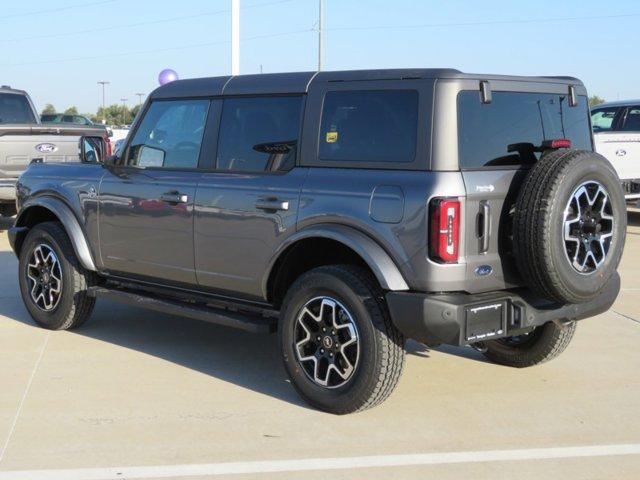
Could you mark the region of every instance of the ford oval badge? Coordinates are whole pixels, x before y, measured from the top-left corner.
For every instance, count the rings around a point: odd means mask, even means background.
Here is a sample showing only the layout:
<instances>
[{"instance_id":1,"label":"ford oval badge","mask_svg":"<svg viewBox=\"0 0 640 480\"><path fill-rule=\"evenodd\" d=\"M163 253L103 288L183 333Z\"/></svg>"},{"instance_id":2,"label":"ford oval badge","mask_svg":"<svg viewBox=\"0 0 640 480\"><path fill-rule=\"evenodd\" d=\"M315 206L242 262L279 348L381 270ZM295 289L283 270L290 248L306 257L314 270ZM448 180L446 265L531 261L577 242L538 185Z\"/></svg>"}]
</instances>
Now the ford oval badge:
<instances>
[{"instance_id":1,"label":"ford oval badge","mask_svg":"<svg viewBox=\"0 0 640 480\"><path fill-rule=\"evenodd\" d=\"M482 266L478 266L475 270L476 275L479 276L487 276L491 274L493 270L491 266L489 265L480 265Z\"/></svg>"},{"instance_id":2,"label":"ford oval badge","mask_svg":"<svg viewBox=\"0 0 640 480\"><path fill-rule=\"evenodd\" d=\"M49 143L42 143L37 145L36 145L35 149L40 152L45 153L49 153L54 152L57 150L57 146L53 144Z\"/></svg>"}]
</instances>

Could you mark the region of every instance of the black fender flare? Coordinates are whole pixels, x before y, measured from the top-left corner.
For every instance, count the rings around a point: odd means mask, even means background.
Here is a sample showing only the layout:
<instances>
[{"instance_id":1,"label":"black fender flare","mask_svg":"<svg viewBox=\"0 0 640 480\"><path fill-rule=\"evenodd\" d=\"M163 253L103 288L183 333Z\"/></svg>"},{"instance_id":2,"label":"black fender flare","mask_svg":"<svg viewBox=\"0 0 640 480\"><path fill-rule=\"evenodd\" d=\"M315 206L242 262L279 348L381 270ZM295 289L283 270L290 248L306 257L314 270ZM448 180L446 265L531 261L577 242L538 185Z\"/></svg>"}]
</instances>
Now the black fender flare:
<instances>
[{"instance_id":1,"label":"black fender flare","mask_svg":"<svg viewBox=\"0 0 640 480\"><path fill-rule=\"evenodd\" d=\"M268 298L268 283L277 261L288 248L299 241L310 238L325 238L340 242L360 256L369 267L374 274L383 289L390 291L408 291L409 287L396 264L390 256L381 246L368 236L351 227L334 224L317 224L301 230L290 236L278 249L272 258L269 264L262 282L262 290L264 298Z\"/></svg>"},{"instance_id":2,"label":"black fender flare","mask_svg":"<svg viewBox=\"0 0 640 480\"><path fill-rule=\"evenodd\" d=\"M77 257L82 266L89 271L97 271L93 256L84 232L76 217L70 207L57 198L46 196L30 199L22 206L15 222L15 226L10 231L11 243L15 253L19 255L19 250L23 240L29 227L25 222L26 214L31 208L38 207L45 208L55 215L63 225L64 228L70 239Z\"/></svg>"}]
</instances>

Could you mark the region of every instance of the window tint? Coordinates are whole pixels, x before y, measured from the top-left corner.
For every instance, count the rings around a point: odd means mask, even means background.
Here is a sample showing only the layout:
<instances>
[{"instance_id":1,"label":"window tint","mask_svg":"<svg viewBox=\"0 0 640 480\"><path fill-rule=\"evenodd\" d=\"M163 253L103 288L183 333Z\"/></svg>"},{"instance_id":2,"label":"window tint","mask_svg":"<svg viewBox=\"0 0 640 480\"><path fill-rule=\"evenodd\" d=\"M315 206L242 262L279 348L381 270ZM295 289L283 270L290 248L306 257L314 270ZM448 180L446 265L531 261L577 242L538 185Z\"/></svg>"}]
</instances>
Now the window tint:
<instances>
[{"instance_id":1,"label":"window tint","mask_svg":"<svg viewBox=\"0 0 640 480\"><path fill-rule=\"evenodd\" d=\"M224 100L221 123L219 132L217 168L221 170L240 171L265 171L288 170L294 166L301 121L302 97L255 97L253 98L233 98Z\"/></svg>"},{"instance_id":2,"label":"window tint","mask_svg":"<svg viewBox=\"0 0 640 480\"><path fill-rule=\"evenodd\" d=\"M200 148L204 131L209 104L209 100L176 100L174 101L159 101L152 103L141 123L127 151L126 164L144 167L182 168L197 168Z\"/></svg>"},{"instance_id":3,"label":"window tint","mask_svg":"<svg viewBox=\"0 0 640 480\"><path fill-rule=\"evenodd\" d=\"M573 148L592 150L587 98L579 95L577 107L569 107L567 103L567 95L511 92L493 92L492 104L481 104L478 91L462 91L458 97L458 114L459 160L461 167L471 168L487 166L521 165L535 162L540 154L532 151L532 146L540 146L543 140L559 139L564 138L571 140Z\"/></svg>"},{"instance_id":4,"label":"window tint","mask_svg":"<svg viewBox=\"0 0 640 480\"><path fill-rule=\"evenodd\" d=\"M0 93L0 124L26 124L37 123L29 103L24 95Z\"/></svg>"},{"instance_id":5,"label":"window tint","mask_svg":"<svg viewBox=\"0 0 640 480\"><path fill-rule=\"evenodd\" d=\"M319 145L319 156L321 160L340 161L388 162L410 162L414 160L416 147L418 104L418 93L414 91L342 91L328 92L324 100Z\"/></svg>"},{"instance_id":6,"label":"window tint","mask_svg":"<svg viewBox=\"0 0 640 480\"><path fill-rule=\"evenodd\" d=\"M613 129L614 125L614 120L619 111L619 107L607 107L609 108L594 109L591 113L592 129L593 127L594 132L598 132L609 131Z\"/></svg>"},{"instance_id":7,"label":"window tint","mask_svg":"<svg viewBox=\"0 0 640 480\"><path fill-rule=\"evenodd\" d=\"M635 106L629 108L626 114L622 125L620 130L627 131L640 132L640 106Z\"/></svg>"}]
</instances>

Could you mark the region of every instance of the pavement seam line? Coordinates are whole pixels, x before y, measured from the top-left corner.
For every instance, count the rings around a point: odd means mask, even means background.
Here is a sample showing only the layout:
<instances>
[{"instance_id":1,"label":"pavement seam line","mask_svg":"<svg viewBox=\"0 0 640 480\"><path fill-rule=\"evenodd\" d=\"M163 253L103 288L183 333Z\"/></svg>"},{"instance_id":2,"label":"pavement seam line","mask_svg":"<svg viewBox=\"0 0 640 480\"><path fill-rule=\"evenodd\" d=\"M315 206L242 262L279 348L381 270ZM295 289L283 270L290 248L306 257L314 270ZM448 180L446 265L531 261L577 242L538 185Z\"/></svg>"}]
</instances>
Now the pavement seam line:
<instances>
[{"instance_id":1,"label":"pavement seam line","mask_svg":"<svg viewBox=\"0 0 640 480\"><path fill-rule=\"evenodd\" d=\"M640 323L640 320L636 319L632 317L619 312L615 310L611 309L612 312L624 318L632 321L638 323Z\"/></svg>"},{"instance_id":2,"label":"pavement seam line","mask_svg":"<svg viewBox=\"0 0 640 480\"><path fill-rule=\"evenodd\" d=\"M35 376L43 357L50 338L51 331L47 331L45 337L44 341L37 358L19 404L11 426L10 428L3 446L0 452L0 464L2 464L7 449L17 425L18 420L22 411L24 404L29 393Z\"/></svg>"}]
</instances>

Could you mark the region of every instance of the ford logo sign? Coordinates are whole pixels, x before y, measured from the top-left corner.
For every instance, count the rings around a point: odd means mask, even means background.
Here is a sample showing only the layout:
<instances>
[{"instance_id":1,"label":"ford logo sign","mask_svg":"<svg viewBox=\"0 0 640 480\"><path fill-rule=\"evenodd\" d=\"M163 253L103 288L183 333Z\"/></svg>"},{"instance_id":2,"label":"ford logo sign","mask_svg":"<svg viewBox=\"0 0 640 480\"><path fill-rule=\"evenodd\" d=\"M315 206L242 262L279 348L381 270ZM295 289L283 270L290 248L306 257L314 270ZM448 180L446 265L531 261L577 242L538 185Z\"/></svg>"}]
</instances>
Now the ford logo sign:
<instances>
[{"instance_id":1,"label":"ford logo sign","mask_svg":"<svg viewBox=\"0 0 640 480\"><path fill-rule=\"evenodd\" d=\"M491 266L489 265L480 265L482 266L478 266L475 270L475 274L478 276L487 276L491 274L493 270Z\"/></svg>"},{"instance_id":2,"label":"ford logo sign","mask_svg":"<svg viewBox=\"0 0 640 480\"><path fill-rule=\"evenodd\" d=\"M53 144L49 143L42 143L37 145L36 145L35 149L40 152L45 153L49 153L54 152L57 150L57 146Z\"/></svg>"}]
</instances>

